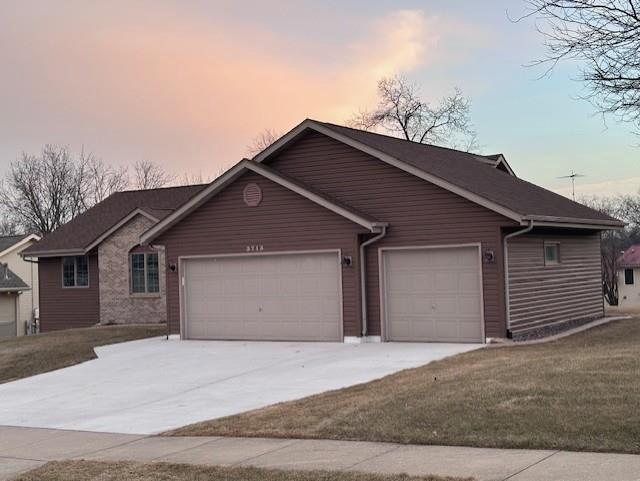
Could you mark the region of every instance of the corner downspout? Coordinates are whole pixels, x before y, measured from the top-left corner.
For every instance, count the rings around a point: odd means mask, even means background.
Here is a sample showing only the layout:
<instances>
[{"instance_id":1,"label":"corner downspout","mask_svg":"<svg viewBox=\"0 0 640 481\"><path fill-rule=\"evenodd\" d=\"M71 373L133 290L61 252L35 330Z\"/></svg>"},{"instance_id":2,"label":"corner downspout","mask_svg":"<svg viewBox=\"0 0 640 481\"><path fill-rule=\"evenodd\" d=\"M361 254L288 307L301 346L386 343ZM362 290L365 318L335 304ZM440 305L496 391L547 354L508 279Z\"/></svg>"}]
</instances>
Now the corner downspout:
<instances>
[{"instance_id":1,"label":"corner downspout","mask_svg":"<svg viewBox=\"0 0 640 481\"><path fill-rule=\"evenodd\" d=\"M504 236L503 241L503 252L504 268L505 290L506 323L507 331L508 335L510 332L511 319L510 312L510 302L509 279L508 245L508 240L514 237L530 232L534 226L534 221L530 219L529 224L526 228L511 233Z\"/></svg>"},{"instance_id":2,"label":"corner downspout","mask_svg":"<svg viewBox=\"0 0 640 481\"><path fill-rule=\"evenodd\" d=\"M362 338L365 338L367 334L367 312L366 281L366 270L365 247L385 237L387 232L387 226L383 224L381 233L374 237L362 243L359 248L360 266L361 302L362 331L361 332Z\"/></svg>"}]
</instances>

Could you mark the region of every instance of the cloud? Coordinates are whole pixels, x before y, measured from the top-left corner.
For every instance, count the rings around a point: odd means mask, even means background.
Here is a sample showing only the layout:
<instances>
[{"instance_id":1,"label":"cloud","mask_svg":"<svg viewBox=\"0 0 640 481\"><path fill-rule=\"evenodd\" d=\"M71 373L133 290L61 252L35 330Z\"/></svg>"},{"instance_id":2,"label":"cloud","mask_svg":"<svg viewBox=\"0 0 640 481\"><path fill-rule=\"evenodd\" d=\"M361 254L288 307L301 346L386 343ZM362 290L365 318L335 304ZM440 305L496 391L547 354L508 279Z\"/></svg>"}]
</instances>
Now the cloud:
<instances>
[{"instance_id":1,"label":"cloud","mask_svg":"<svg viewBox=\"0 0 640 481\"><path fill-rule=\"evenodd\" d=\"M0 93L4 122L0 142L15 147L14 157L21 149L35 149L47 142L87 146L108 161L129 163L142 158L158 161L175 170L201 171L206 175L237 160L252 137L265 128L286 129L308 116L340 123L375 100L377 80L382 76L411 72L427 64L441 36L436 19L418 10L398 10L370 20L357 39L320 46L312 40L292 38L265 28L232 23L222 17L210 17L205 20L182 14L174 17L162 9L131 7L118 3L114 10L77 4L73 12L58 13L57 21L38 12L14 20L14 26L0 34L0 62L12 68L3 78Z\"/></svg>"}]
</instances>

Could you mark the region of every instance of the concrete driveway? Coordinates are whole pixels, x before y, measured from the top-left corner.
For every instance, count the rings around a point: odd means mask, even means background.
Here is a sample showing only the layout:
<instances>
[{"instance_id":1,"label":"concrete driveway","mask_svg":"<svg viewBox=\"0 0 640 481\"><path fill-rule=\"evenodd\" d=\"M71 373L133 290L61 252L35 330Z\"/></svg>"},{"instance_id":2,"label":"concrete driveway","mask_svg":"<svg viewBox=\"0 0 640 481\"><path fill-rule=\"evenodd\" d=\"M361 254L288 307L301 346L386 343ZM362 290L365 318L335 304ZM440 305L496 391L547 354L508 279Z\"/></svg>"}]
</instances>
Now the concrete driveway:
<instances>
[{"instance_id":1,"label":"concrete driveway","mask_svg":"<svg viewBox=\"0 0 640 481\"><path fill-rule=\"evenodd\" d=\"M0 425L51 428L120 433L152 434L200 421L231 415L277 403L373 380L404 369L415 367L449 356L479 348L480 344L406 343L360 344L273 342L168 341L161 337L96 348L98 359L64 369L5 384L0 385Z\"/></svg>"}]
</instances>

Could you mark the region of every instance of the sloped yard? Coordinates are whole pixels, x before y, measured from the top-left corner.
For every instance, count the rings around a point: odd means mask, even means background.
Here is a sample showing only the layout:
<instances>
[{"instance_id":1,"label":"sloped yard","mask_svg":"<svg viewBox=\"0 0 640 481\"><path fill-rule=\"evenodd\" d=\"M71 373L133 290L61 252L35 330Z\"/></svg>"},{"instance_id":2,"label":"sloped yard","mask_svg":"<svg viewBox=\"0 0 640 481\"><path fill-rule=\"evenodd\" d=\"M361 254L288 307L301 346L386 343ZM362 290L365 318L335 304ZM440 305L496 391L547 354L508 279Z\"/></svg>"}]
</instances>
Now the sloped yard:
<instances>
[{"instance_id":1,"label":"sloped yard","mask_svg":"<svg viewBox=\"0 0 640 481\"><path fill-rule=\"evenodd\" d=\"M148 325L104 326L60 331L0 340L0 384L66 367L96 358L94 347L162 335L166 333L166 325L150 324Z\"/></svg>"},{"instance_id":2,"label":"sloped yard","mask_svg":"<svg viewBox=\"0 0 640 481\"><path fill-rule=\"evenodd\" d=\"M414 369L408 370L368 383L238 415L188 426L169 433L173 435L217 435L316 438L512 448L559 449L640 453L640 320L632 319L611 323L554 342L525 346L488 348L463 354Z\"/></svg>"}]
</instances>

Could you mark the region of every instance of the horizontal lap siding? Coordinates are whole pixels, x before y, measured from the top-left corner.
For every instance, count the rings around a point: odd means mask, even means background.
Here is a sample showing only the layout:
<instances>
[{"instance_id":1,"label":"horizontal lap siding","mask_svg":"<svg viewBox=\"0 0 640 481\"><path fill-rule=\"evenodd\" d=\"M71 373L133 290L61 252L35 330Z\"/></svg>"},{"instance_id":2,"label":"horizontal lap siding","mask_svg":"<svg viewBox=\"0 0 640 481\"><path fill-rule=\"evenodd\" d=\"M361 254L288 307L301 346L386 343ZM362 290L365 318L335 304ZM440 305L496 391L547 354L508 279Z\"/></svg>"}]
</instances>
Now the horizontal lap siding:
<instances>
[{"instance_id":1,"label":"horizontal lap siding","mask_svg":"<svg viewBox=\"0 0 640 481\"><path fill-rule=\"evenodd\" d=\"M387 237L369 247L366 252L367 274L368 330L371 335L381 335L378 251L379 247L438 245L469 243L481 243L483 249L493 249L496 255L496 263L483 264L483 285L486 335L504 337L506 332L505 321L503 262L501 252L501 227L514 224L508 219L452 193L393 167L375 158L320 134L310 133L303 138L268 161L269 165L286 174L294 177L390 225Z\"/></svg>"},{"instance_id":2,"label":"horizontal lap siding","mask_svg":"<svg viewBox=\"0 0 640 481\"><path fill-rule=\"evenodd\" d=\"M576 235L547 235L531 234L516 237L508 241L510 309L511 327L513 332L542 327L555 323L603 316L600 253L600 234ZM545 266L543 246L545 242L560 242L560 264Z\"/></svg>"},{"instance_id":3,"label":"horizontal lap siding","mask_svg":"<svg viewBox=\"0 0 640 481\"><path fill-rule=\"evenodd\" d=\"M89 287L75 288L62 288L62 258L39 258L38 267L40 298L40 330L44 332L71 328L86 327L94 325L100 322L99 309L99 281L98 258L97 254L91 254L89 258Z\"/></svg>"},{"instance_id":4,"label":"horizontal lap siding","mask_svg":"<svg viewBox=\"0 0 640 481\"><path fill-rule=\"evenodd\" d=\"M359 233L366 232L363 228L293 192L249 171L157 239L153 243L166 246L167 264L177 264L180 256L228 254L246 254L246 245L263 245L265 253L272 252L341 249L343 255L357 256L356 240ZM349 336L357 335L357 270L352 267L342 267L344 335ZM167 310L171 331L175 333L179 332L179 275L167 270ZM263 194L262 202L256 207L248 207L243 200L243 188L252 181L261 187Z\"/></svg>"}]
</instances>

